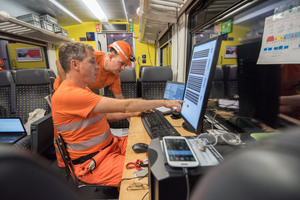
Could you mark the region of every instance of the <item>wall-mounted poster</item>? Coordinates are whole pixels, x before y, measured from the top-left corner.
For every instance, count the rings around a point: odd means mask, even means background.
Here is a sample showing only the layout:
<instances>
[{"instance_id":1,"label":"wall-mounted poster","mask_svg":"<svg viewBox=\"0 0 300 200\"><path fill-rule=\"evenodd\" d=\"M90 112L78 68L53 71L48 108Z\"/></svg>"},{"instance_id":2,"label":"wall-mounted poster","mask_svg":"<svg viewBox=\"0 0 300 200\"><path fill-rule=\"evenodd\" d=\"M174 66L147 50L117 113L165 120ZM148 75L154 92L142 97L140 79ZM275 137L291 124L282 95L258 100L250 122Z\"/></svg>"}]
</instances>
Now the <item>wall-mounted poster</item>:
<instances>
[{"instance_id":1,"label":"wall-mounted poster","mask_svg":"<svg viewBox=\"0 0 300 200\"><path fill-rule=\"evenodd\" d=\"M41 48L17 48L15 49L16 57L18 62L32 62L41 61L43 60L42 55Z\"/></svg>"},{"instance_id":2,"label":"wall-mounted poster","mask_svg":"<svg viewBox=\"0 0 300 200\"><path fill-rule=\"evenodd\" d=\"M93 32L86 32L86 35L87 41L95 41L95 33Z\"/></svg>"},{"instance_id":3,"label":"wall-mounted poster","mask_svg":"<svg viewBox=\"0 0 300 200\"><path fill-rule=\"evenodd\" d=\"M225 53L224 58L237 58L237 47L235 46L225 46Z\"/></svg>"},{"instance_id":4,"label":"wall-mounted poster","mask_svg":"<svg viewBox=\"0 0 300 200\"><path fill-rule=\"evenodd\" d=\"M79 40L82 41L87 41L86 37L80 37Z\"/></svg>"}]
</instances>

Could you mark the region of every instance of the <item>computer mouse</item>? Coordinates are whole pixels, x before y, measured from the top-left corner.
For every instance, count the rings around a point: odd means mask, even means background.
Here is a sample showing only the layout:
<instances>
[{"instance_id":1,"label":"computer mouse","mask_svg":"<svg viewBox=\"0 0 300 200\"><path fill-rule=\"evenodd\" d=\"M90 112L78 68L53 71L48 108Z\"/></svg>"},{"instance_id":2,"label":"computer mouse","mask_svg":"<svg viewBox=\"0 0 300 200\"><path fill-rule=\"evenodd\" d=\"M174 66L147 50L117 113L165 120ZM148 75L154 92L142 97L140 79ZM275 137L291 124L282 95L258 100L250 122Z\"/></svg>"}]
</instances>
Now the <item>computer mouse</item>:
<instances>
[{"instance_id":1,"label":"computer mouse","mask_svg":"<svg viewBox=\"0 0 300 200\"><path fill-rule=\"evenodd\" d=\"M132 148L135 153L143 153L147 152L148 148L148 144L142 143L137 143L133 145Z\"/></svg>"},{"instance_id":2,"label":"computer mouse","mask_svg":"<svg viewBox=\"0 0 300 200\"><path fill-rule=\"evenodd\" d=\"M172 114L171 118L174 119L180 119L181 117L180 113L176 111L172 111L172 113L170 114Z\"/></svg>"}]
</instances>

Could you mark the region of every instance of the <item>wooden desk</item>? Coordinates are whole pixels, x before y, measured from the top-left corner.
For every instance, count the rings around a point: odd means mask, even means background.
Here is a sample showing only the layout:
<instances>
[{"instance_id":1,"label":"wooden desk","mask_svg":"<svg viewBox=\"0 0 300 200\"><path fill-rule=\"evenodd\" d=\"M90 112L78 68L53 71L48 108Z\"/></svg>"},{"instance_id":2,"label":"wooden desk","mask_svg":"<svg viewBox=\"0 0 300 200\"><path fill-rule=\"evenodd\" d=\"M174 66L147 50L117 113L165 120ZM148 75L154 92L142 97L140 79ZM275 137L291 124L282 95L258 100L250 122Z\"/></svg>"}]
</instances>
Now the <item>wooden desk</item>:
<instances>
[{"instance_id":1,"label":"wooden desk","mask_svg":"<svg viewBox=\"0 0 300 200\"><path fill-rule=\"evenodd\" d=\"M140 142L150 144L151 139L150 138L144 127L140 117L131 117L130 124L128 136L128 140L123 171L122 179L134 177L134 172L138 170L134 169L126 170L126 164L130 162L134 162L138 159L143 160L147 158L145 153L138 154L134 153L131 147L136 143ZM121 184L119 200L141 200L148 191L149 193L149 189L141 190L127 190L127 187L135 182L146 184L148 184L148 176L140 180L135 179L129 180L123 180ZM165 116L181 135L185 136L192 135L196 135L187 131L182 128L183 119L179 119L175 120L171 119L170 115ZM143 199L147 200L150 198L148 193L147 196Z\"/></svg>"}]
</instances>

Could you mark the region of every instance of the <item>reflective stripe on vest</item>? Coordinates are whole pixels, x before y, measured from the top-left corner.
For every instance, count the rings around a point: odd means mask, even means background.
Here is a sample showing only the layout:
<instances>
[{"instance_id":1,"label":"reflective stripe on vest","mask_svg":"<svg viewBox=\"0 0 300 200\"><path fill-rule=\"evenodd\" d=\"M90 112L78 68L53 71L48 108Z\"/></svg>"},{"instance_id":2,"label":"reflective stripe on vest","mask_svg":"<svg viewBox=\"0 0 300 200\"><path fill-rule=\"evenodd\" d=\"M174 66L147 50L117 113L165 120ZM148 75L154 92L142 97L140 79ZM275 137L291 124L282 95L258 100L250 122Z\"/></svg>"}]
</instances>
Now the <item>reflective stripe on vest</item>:
<instances>
[{"instance_id":1,"label":"reflective stripe on vest","mask_svg":"<svg viewBox=\"0 0 300 200\"><path fill-rule=\"evenodd\" d=\"M93 118L86 119L82 121L74 122L62 125L55 125L56 130L59 132L65 132L72 131L87 127L101 120L104 116L104 114L101 114Z\"/></svg>"},{"instance_id":2,"label":"reflective stripe on vest","mask_svg":"<svg viewBox=\"0 0 300 200\"><path fill-rule=\"evenodd\" d=\"M56 130L61 133L64 132L73 131L84 128L96 123L101 120L104 116L104 114L101 114L97 116L96 117L83 120L82 121L74 122L62 125L55 125ZM80 143L66 143L66 148L70 150L78 151L83 150L98 144L105 141L109 136L111 132L111 131L109 128L106 132L100 135L88 140L84 141Z\"/></svg>"},{"instance_id":3,"label":"reflective stripe on vest","mask_svg":"<svg viewBox=\"0 0 300 200\"><path fill-rule=\"evenodd\" d=\"M77 151L83 150L98 144L105 141L108 137L110 134L111 130L109 128L105 133L100 135L96 137L85 141L80 143L66 143L66 145L67 149Z\"/></svg>"}]
</instances>

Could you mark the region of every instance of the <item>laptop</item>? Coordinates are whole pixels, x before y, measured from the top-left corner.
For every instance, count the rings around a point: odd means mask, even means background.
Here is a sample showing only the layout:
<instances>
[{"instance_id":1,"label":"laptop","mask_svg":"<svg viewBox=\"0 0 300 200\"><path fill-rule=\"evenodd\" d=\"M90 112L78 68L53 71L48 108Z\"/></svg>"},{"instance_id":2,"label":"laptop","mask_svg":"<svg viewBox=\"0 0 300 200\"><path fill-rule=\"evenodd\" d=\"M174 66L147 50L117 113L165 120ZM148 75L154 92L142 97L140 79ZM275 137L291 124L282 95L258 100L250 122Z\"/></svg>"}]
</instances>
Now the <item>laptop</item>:
<instances>
[{"instance_id":1,"label":"laptop","mask_svg":"<svg viewBox=\"0 0 300 200\"><path fill-rule=\"evenodd\" d=\"M184 83L175 82L171 81L167 81L166 86L164 93L163 99L170 100L182 100L183 98L184 93L185 85ZM166 107L162 107L164 106L156 108L156 110L157 110L161 112L165 115L173 113L172 112L172 110Z\"/></svg>"},{"instance_id":2,"label":"laptop","mask_svg":"<svg viewBox=\"0 0 300 200\"><path fill-rule=\"evenodd\" d=\"M24 127L20 118L18 117L1 117L0 120L0 143L5 144L11 144L15 143L19 140L27 135L27 133Z\"/></svg>"}]
</instances>

